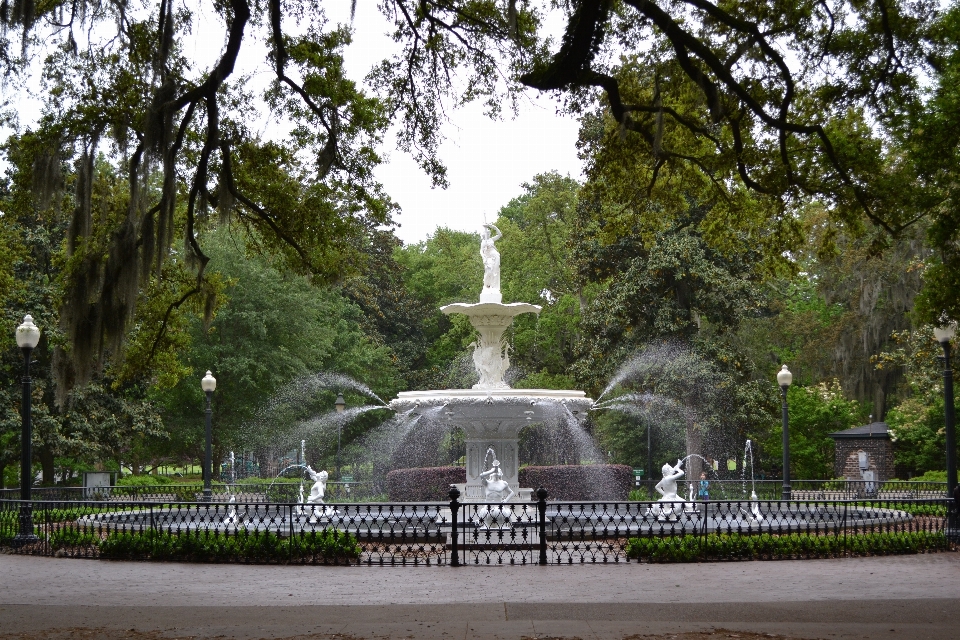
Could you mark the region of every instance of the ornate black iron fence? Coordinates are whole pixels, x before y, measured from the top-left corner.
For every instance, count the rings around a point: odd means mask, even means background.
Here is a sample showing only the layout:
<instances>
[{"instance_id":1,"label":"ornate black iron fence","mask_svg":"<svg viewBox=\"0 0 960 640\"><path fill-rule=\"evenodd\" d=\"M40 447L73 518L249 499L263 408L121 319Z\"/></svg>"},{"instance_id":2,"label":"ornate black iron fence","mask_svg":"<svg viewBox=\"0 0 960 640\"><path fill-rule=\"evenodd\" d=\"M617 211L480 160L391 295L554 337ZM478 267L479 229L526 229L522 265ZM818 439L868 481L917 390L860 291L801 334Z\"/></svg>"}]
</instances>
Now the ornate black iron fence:
<instances>
[{"instance_id":1,"label":"ornate black iron fence","mask_svg":"<svg viewBox=\"0 0 960 640\"><path fill-rule=\"evenodd\" d=\"M793 500L807 501L872 499L893 500L937 499L946 497L946 482L889 481L881 482L842 480L793 480L792 485ZM100 501L123 502L144 501L148 502L197 501L202 497L202 486L196 483L145 486L73 487L34 487L31 492L36 500L71 501L95 500ZM217 502L237 501L246 503L261 502L285 503L298 501L299 483L280 481L262 483L240 482L232 484L213 483L213 499ZM752 494L765 501L778 500L781 494L781 480L710 480L709 497L714 501L736 501L749 500ZM326 497L328 502L364 502L383 498L370 482L340 482L328 481ZM0 489L0 499L19 499L19 489ZM653 488L643 484L642 492ZM698 484L694 489L694 496L699 488Z\"/></svg>"},{"instance_id":2,"label":"ornate black iron fence","mask_svg":"<svg viewBox=\"0 0 960 640\"><path fill-rule=\"evenodd\" d=\"M895 500L946 497L946 482L938 482L889 480L885 481L871 481L837 479L833 480L791 480L792 496L794 500L847 500L865 498L873 498ZM782 480L754 480L742 479L709 480L709 494L711 500L730 501L749 499L754 492L760 500L779 500L782 492ZM648 492L653 492L653 482L643 484L642 489ZM699 484L693 487L695 496L699 488Z\"/></svg>"},{"instance_id":3,"label":"ornate black iron fence","mask_svg":"<svg viewBox=\"0 0 960 640\"><path fill-rule=\"evenodd\" d=\"M67 501L150 502L193 502L202 500L203 488L201 484L167 484L139 486L67 487L32 487L32 496L37 500ZM285 503L298 501L301 484L297 482L282 481L258 483L243 482L232 484L214 483L212 489L213 502L237 501L250 503L257 502ZM372 483L327 481L325 499L329 502L356 502L378 497L374 492L375 488ZM0 489L0 499L17 499L20 494L19 489ZM306 481L305 490L308 495L312 482Z\"/></svg>"},{"instance_id":4,"label":"ornate black iron fence","mask_svg":"<svg viewBox=\"0 0 960 640\"><path fill-rule=\"evenodd\" d=\"M462 502L451 492L451 502L415 504L359 503L316 505L236 500L232 502L83 500L0 500L0 545L14 553L96 558L165 559L216 562L385 565L423 565L552 564L834 557L857 555L924 552L949 548L947 521L952 502L945 499L775 500L684 502L548 502L542 489L536 502L497 504ZM37 538L28 540L19 534L32 532Z\"/></svg>"}]
</instances>

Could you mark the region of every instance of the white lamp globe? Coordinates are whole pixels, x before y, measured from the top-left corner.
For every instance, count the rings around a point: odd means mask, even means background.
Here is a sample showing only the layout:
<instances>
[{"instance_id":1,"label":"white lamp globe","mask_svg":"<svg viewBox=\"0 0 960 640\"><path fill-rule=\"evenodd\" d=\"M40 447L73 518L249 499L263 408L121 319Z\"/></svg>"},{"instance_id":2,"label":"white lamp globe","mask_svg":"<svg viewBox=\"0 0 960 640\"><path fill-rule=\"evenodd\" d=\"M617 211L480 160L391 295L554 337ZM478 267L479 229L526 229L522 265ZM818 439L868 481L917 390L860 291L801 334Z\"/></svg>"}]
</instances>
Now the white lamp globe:
<instances>
[{"instance_id":1,"label":"white lamp globe","mask_svg":"<svg viewBox=\"0 0 960 640\"><path fill-rule=\"evenodd\" d=\"M32 349L37 346L40 336L40 329L34 323L31 315L26 315L23 322L16 330L16 338L18 346L22 349Z\"/></svg>"},{"instance_id":2,"label":"white lamp globe","mask_svg":"<svg viewBox=\"0 0 960 640\"><path fill-rule=\"evenodd\" d=\"M942 344L952 341L955 338L957 326L957 322L951 322L939 327L934 327L934 335L937 341Z\"/></svg>"},{"instance_id":3,"label":"white lamp globe","mask_svg":"<svg viewBox=\"0 0 960 640\"><path fill-rule=\"evenodd\" d=\"M201 386L204 392L211 392L215 391L216 387L216 379L212 375L211 371L208 370L204 376L201 381Z\"/></svg>"},{"instance_id":4,"label":"white lamp globe","mask_svg":"<svg viewBox=\"0 0 960 640\"><path fill-rule=\"evenodd\" d=\"M781 370L777 373L777 379L778 385L782 387L786 386L790 386L792 382L792 373L788 370L787 365L783 365Z\"/></svg>"}]
</instances>

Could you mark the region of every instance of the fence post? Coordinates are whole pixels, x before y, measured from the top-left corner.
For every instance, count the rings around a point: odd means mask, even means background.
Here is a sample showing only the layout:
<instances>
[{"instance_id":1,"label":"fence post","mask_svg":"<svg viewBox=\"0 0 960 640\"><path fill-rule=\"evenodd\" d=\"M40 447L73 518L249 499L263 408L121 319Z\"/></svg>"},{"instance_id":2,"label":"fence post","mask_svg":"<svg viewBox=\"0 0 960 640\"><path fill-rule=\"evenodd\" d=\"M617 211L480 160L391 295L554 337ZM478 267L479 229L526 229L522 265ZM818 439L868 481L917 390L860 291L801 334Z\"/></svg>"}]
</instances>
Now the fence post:
<instances>
[{"instance_id":1,"label":"fence post","mask_svg":"<svg viewBox=\"0 0 960 640\"><path fill-rule=\"evenodd\" d=\"M157 530L153 504L151 503L149 507L150 529L148 534L150 539L150 554L151 558L156 555L156 547L160 533ZM137 558L142 560L144 558Z\"/></svg>"},{"instance_id":2,"label":"fence post","mask_svg":"<svg viewBox=\"0 0 960 640\"><path fill-rule=\"evenodd\" d=\"M542 487L537 489L536 493L538 500L537 506L538 510L539 546L539 564L544 567L547 563L546 518L546 500L548 493L546 489Z\"/></svg>"},{"instance_id":3,"label":"fence post","mask_svg":"<svg viewBox=\"0 0 960 640\"><path fill-rule=\"evenodd\" d=\"M452 539L451 547L452 553L451 566L455 567L460 566L458 536L459 538L458 521L458 513L460 505L458 499L461 495L456 486L452 485L449 491L451 513Z\"/></svg>"},{"instance_id":4,"label":"fence post","mask_svg":"<svg viewBox=\"0 0 960 640\"><path fill-rule=\"evenodd\" d=\"M847 557L848 555L847 523L847 509L848 503L846 500L843 504L843 516L842 520L843 526L843 552L841 557Z\"/></svg>"}]
</instances>

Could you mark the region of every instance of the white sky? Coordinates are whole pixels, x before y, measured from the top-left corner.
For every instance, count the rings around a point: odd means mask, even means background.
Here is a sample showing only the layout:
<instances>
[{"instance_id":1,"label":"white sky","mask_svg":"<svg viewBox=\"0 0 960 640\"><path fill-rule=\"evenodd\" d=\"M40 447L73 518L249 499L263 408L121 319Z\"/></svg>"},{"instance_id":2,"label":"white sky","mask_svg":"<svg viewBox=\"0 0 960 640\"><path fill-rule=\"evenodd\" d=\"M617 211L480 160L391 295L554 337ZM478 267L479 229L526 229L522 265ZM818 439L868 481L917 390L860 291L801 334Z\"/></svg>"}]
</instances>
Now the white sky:
<instances>
[{"instance_id":1,"label":"white sky","mask_svg":"<svg viewBox=\"0 0 960 640\"><path fill-rule=\"evenodd\" d=\"M409 156L396 148L395 137L387 135L382 152L387 160L374 174L401 209L395 219L400 224L396 234L407 244L422 241L440 226L476 232L484 221L493 221L499 209L522 192L520 185L539 173L554 171L577 178L582 178L582 167L575 148L579 125L575 119L556 115L557 103L532 91L522 101L516 118L506 110L502 120L495 121L485 116L481 104L448 110L449 121L442 128L445 139L439 150L440 159L447 166L449 186L446 190L431 188L430 180ZM390 26L371 0L359 0L356 7L354 41L344 54L348 74L356 81L361 82L372 66L395 51L397 45L386 35ZM218 59L224 44L224 27L219 17L200 4L196 29L182 45L186 53L208 68ZM267 83L270 77L264 66L262 46L256 46L252 39L244 43L235 74L253 73L252 84ZM40 103L37 97L21 94L13 97L11 106L18 111L21 128L29 127L39 117ZM348 22L350 0L337 0L326 6L331 22ZM280 125L264 122L266 136L280 135ZM35 74L28 84L35 93L40 86ZM295 31L296 25L287 20L284 30ZM186 0L186 4L196 7L195 0Z\"/></svg>"},{"instance_id":2,"label":"white sky","mask_svg":"<svg viewBox=\"0 0 960 640\"><path fill-rule=\"evenodd\" d=\"M448 169L449 188L431 189L430 181L411 158L397 149L391 137L386 140L389 161L375 173L388 193L402 208L397 234L406 244L423 240L439 226L476 232L484 221L493 221L499 209L522 192L520 185L531 180L536 174L554 170L578 178L582 177L582 165L575 148L579 125L575 119L556 115L556 102L530 91L515 119L508 112L499 122L486 117L480 103L447 112L451 120L443 128L445 139L438 154ZM375 63L389 55L396 46L386 34L390 26L371 0L358 0L356 9L354 41L345 54L348 73L356 80L361 80ZM331 19L349 21L349 0L339 0L340 12L329 11Z\"/></svg>"}]
</instances>

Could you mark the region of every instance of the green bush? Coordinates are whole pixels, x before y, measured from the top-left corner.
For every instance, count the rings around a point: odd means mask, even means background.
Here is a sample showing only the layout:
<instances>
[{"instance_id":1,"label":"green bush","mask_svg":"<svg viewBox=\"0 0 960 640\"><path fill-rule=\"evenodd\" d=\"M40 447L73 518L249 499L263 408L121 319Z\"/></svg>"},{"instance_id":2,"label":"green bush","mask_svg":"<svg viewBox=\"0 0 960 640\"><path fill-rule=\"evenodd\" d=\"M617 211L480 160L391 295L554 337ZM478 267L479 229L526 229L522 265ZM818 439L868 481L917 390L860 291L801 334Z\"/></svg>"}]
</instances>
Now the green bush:
<instances>
[{"instance_id":1,"label":"green bush","mask_svg":"<svg viewBox=\"0 0 960 640\"><path fill-rule=\"evenodd\" d=\"M914 516L928 516L945 517L948 510L946 504L942 503L906 502L891 502L883 501L881 502L857 502L857 506L863 506L899 510Z\"/></svg>"},{"instance_id":2,"label":"green bush","mask_svg":"<svg viewBox=\"0 0 960 640\"><path fill-rule=\"evenodd\" d=\"M182 479L168 476L156 475L128 475L117 480L117 486L136 487L149 487L174 484L183 484Z\"/></svg>"},{"instance_id":3,"label":"green bush","mask_svg":"<svg viewBox=\"0 0 960 640\"><path fill-rule=\"evenodd\" d=\"M72 527L68 527L55 530L50 534L49 539L50 544L53 549L57 550L68 547L97 547L100 543L100 537L95 533Z\"/></svg>"},{"instance_id":4,"label":"green bush","mask_svg":"<svg viewBox=\"0 0 960 640\"><path fill-rule=\"evenodd\" d=\"M929 470L921 475L910 478L910 481L929 482L946 482L946 471Z\"/></svg>"},{"instance_id":5,"label":"green bush","mask_svg":"<svg viewBox=\"0 0 960 640\"><path fill-rule=\"evenodd\" d=\"M689 536L661 538L632 538L627 541L626 554L629 558L651 562L693 562L705 560L744 559L787 559L799 557L833 557L843 555L878 555L909 554L948 549L948 542L943 532L903 532L899 533L871 533L843 536L811 536L802 534L772 535L767 533L756 535L710 533L705 536Z\"/></svg>"},{"instance_id":6,"label":"green bush","mask_svg":"<svg viewBox=\"0 0 960 640\"><path fill-rule=\"evenodd\" d=\"M256 562L279 562L309 560L324 562L348 562L359 558L361 549L354 535L336 530L306 533L289 539L272 533L241 531L231 535L213 531L194 531L177 534L163 531L149 530L141 532L113 532L100 542L100 554L102 558L115 559L140 559L218 562L242 560Z\"/></svg>"}]
</instances>

